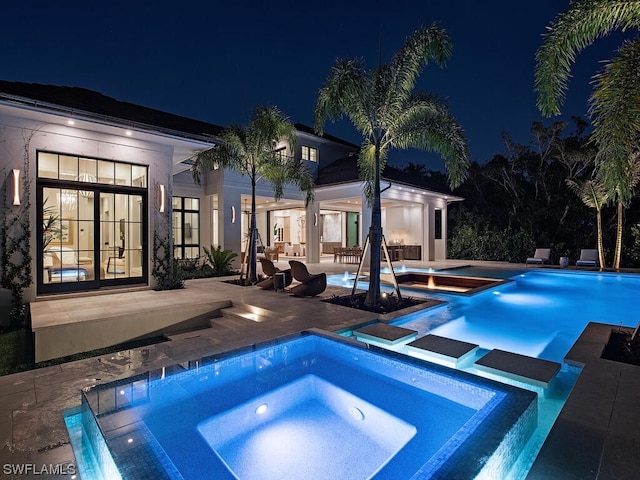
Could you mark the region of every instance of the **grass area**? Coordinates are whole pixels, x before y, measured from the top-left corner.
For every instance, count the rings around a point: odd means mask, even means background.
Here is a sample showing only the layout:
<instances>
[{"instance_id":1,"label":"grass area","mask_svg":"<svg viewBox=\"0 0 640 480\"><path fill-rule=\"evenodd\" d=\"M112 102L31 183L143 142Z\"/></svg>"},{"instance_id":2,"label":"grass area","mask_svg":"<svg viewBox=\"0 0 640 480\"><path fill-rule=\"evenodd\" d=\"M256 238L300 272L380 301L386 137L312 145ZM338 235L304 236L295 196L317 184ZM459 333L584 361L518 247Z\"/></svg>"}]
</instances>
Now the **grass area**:
<instances>
[{"instance_id":1,"label":"grass area","mask_svg":"<svg viewBox=\"0 0 640 480\"><path fill-rule=\"evenodd\" d=\"M133 341L109 347L86 352L79 353L64 357L36 363L32 359L32 347L31 342L26 340L31 336L24 330L13 330L9 331L0 332L0 376L69 362L108 354L116 352L140 347L166 341L165 337L157 337Z\"/></svg>"},{"instance_id":2,"label":"grass area","mask_svg":"<svg viewBox=\"0 0 640 480\"><path fill-rule=\"evenodd\" d=\"M10 331L0 332L0 376L28 369L25 365L25 356L27 351L27 347L25 339L25 330L8 330Z\"/></svg>"}]
</instances>

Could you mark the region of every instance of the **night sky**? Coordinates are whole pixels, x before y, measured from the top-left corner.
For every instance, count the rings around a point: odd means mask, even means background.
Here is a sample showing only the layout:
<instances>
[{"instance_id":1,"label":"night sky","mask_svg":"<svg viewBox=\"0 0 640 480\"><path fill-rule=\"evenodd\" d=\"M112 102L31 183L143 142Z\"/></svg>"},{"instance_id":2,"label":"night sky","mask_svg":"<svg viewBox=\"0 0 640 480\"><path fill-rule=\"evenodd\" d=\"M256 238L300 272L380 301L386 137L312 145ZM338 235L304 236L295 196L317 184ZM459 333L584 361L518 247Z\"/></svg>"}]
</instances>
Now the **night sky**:
<instances>
[{"instance_id":1,"label":"night sky","mask_svg":"<svg viewBox=\"0 0 640 480\"><path fill-rule=\"evenodd\" d=\"M449 30L453 44L453 56L445 69L429 66L423 73L417 88L443 95L469 138L471 159L482 163L504 150L500 133L507 130L520 143L529 143L531 121L543 120L535 105L534 80L534 55L549 22L569 5L569 0L506 1L449 0L339 1L311 2L299 1L218 1L146 2L124 1L95 2L77 1L55 2L39 0L28 2L7 2L3 7L3 26L0 30L1 48L0 79L88 88L121 100L222 125L245 122L255 105L275 104L295 122L313 125L313 108L317 93L337 58L362 57L370 68L377 64L381 44L382 61L387 61L414 29L436 21ZM601 40L578 57L563 113L569 116L586 114L591 77L599 68L599 61L610 58L621 41L621 35ZM439 168L437 160L416 151L402 154L392 153L390 159L399 164L426 161L427 168ZM361 138L347 120L326 126L326 131L358 144Z\"/></svg>"}]
</instances>

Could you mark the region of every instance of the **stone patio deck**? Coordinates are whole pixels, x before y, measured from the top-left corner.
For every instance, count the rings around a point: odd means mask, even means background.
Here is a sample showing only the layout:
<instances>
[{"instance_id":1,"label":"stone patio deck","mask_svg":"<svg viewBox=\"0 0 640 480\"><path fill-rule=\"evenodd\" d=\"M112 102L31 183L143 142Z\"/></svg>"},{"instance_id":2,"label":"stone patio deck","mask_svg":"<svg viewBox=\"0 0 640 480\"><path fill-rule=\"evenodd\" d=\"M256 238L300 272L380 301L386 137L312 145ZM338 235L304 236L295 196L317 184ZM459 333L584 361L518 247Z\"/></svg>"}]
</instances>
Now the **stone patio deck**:
<instances>
[{"instance_id":1,"label":"stone patio deck","mask_svg":"<svg viewBox=\"0 0 640 480\"><path fill-rule=\"evenodd\" d=\"M78 298L93 311L96 319L115 310L124 315L128 309L147 301L159 293L173 299L183 296L185 301L210 302L229 300L236 307L256 306L263 314L259 321L235 315L211 319L211 328L173 335L169 341L144 347L6 376L0 378L0 465L76 464L62 416L62 411L80 404L80 389L221 352L310 328L336 330L361 325L379 316L322 302L317 298L299 298L251 287L244 288L219 282L216 278L189 281L186 290L163 292L141 291L122 293L127 300L114 305L113 295L95 295L51 301L76 303ZM640 471L640 454L638 448L640 436L640 367L599 359L612 325L590 324L565 359L585 367L527 478L531 480L563 479L572 480L635 479ZM342 273L347 268L353 273L353 265L309 264L309 270ZM466 264L487 265L479 262L454 262L421 264L417 266L443 268ZM60 476L9 475L2 478L65 478ZM344 293L344 289L329 287L323 296ZM504 264L513 270L514 264ZM487 266L500 266L493 262Z\"/></svg>"}]
</instances>

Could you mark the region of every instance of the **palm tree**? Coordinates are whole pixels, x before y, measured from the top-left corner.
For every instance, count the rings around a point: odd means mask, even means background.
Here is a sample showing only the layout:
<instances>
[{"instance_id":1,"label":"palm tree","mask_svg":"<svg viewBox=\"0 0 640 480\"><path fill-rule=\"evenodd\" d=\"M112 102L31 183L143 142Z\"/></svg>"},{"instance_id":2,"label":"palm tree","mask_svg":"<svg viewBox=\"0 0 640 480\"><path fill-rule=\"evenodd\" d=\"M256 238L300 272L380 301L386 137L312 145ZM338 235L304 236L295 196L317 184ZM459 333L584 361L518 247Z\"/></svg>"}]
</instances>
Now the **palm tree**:
<instances>
[{"instance_id":1,"label":"palm tree","mask_svg":"<svg viewBox=\"0 0 640 480\"><path fill-rule=\"evenodd\" d=\"M265 181L273 187L274 197L277 201L282 197L286 184L294 184L306 193L306 205L313 199L313 177L302 160L280 155L275 149L281 140L285 142L294 150L296 142L295 128L286 116L274 106L257 106L247 126L232 126L224 130L220 136L222 144L197 155L195 164L192 170L195 182L199 183L202 170L216 165L248 176L251 184L251 210L247 270L245 284L249 285L257 282L257 237L256 214L256 186L259 181Z\"/></svg>"},{"instance_id":2,"label":"palm tree","mask_svg":"<svg viewBox=\"0 0 640 480\"><path fill-rule=\"evenodd\" d=\"M596 159L596 172L600 177L609 197L617 201L618 225L613 267L619 269L621 256L623 209L631 201L638 178L637 154L640 135L640 118L637 113L639 88L637 74L639 64L640 38L619 49L618 56L605 67L604 71L594 77L594 91L590 100L590 111L593 119L594 129L592 137L598 148ZM568 11L561 13L548 28L543 44L536 53L536 72L535 82L538 93L538 106L542 113L548 116L559 114L567 88L571 65L578 53L599 38L617 29L624 30L640 27L640 1L598 0L583 0L572 3Z\"/></svg>"},{"instance_id":3,"label":"palm tree","mask_svg":"<svg viewBox=\"0 0 640 480\"><path fill-rule=\"evenodd\" d=\"M566 183L570 188L580 199L587 207L592 208L596 210L597 229L597 246L599 258L599 263L601 270L605 265L602 229L602 218L601 214L602 208L608 203L608 194L602 181L598 177L581 182L571 179L567 179Z\"/></svg>"},{"instance_id":4,"label":"palm tree","mask_svg":"<svg viewBox=\"0 0 640 480\"><path fill-rule=\"evenodd\" d=\"M380 251L382 239L380 193L380 175L386 165L388 151L392 148L406 149L411 148L437 152L443 156L448 173L450 185L455 188L464 181L468 165L468 147L463 131L448 110L443 100L431 94L413 92L416 82L424 67L432 60L442 67L451 54L451 45L447 31L435 23L413 33L389 62L367 72L359 59L338 60L332 68L324 86L320 89L315 108L315 130L322 135L326 120L336 121L346 115L364 138L358 160L360 177L365 183L364 192L370 203L372 216L369 237L371 247L369 288L364 304L375 309L380 299Z\"/></svg>"},{"instance_id":5,"label":"palm tree","mask_svg":"<svg viewBox=\"0 0 640 480\"><path fill-rule=\"evenodd\" d=\"M591 111L594 127L592 138L598 146L596 161L605 186L617 201L617 225L616 244L613 267L618 270L620 264L623 230L623 208L628 207L635 193L635 188L640 180L640 165L638 161L638 154L640 135L640 75L640 41L626 43L620 48L616 57L605 65L604 70L594 77L594 90L590 99Z\"/></svg>"}]
</instances>

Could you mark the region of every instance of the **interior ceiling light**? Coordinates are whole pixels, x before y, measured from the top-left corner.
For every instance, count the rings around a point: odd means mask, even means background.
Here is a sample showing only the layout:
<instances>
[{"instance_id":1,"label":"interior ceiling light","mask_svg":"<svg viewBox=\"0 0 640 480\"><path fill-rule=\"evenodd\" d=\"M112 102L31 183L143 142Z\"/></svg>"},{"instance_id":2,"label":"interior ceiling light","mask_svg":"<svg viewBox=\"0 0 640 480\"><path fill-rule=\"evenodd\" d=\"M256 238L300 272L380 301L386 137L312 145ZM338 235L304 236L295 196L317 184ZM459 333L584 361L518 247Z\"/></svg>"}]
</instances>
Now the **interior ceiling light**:
<instances>
[{"instance_id":1,"label":"interior ceiling light","mask_svg":"<svg viewBox=\"0 0 640 480\"><path fill-rule=\"evenodd\" d=\"M75 125L75 121L70 119L71 120L67 120L67 124L71 126Z\"/></svg>"},{"instance_id":2,"label":"interior ceiling light","mask_svg":"<svg viewBox=\"0 0 640 480\"><path fill-rule=\"evenodd\" d=\"M95 176L87 172L82 172L76 177L76 181L88 183L96 183L97 181ZM94 191L80 190L80 195L86 198L94 198Z\"/></svg>"},{"instance_id":3,"label":"interior ceiling light","mask_svg":"<svg viewBox=\"0 0 640 480\"><path fill-rule=\"evenodd\" d=\"M132 136L132 131L128 130L124 133L128 136Z\"/></svg>"}]
</instances>

